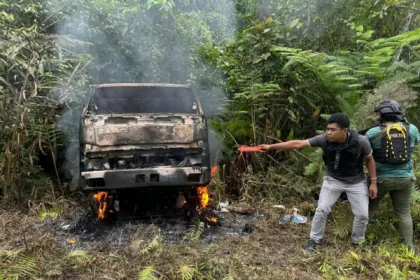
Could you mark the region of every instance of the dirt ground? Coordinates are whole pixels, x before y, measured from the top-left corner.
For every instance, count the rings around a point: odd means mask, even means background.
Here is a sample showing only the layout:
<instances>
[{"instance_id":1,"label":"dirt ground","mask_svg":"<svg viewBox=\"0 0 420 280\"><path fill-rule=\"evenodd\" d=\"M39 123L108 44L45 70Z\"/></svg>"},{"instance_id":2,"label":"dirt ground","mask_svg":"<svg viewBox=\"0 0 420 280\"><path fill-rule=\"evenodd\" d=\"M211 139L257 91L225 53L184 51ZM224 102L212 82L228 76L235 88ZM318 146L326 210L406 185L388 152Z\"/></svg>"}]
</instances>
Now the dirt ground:
<instances>
[{"instance_id":1,"label":"dirt ground","mask_svg":"<svg viewBox=\"0 0 420 280\"><path fill-rule=\"evenodd\" d=\"M327 231L321 252L310 255L302 250L308 239L310 228L310 221L304 224L278 223L285 214L291 213L293 206L310 209L315 206L307 203L299 205L289 205L284 209L275 208L269 204L254 206L256 210L251 216L234 213L215 213L219 221L218 225L202 223L183 217L153 217L146 219L124 219L108 223L98 221L89 215L84 205L69 199L57 199L55 203L32 205L29 210L1 209L0 216L0 279L417 279L420 261L418 257L405 254L402 250L384 246L379 253L366 252L350 247L350 237L337 238Z\"/></svg>"}]
</instances>

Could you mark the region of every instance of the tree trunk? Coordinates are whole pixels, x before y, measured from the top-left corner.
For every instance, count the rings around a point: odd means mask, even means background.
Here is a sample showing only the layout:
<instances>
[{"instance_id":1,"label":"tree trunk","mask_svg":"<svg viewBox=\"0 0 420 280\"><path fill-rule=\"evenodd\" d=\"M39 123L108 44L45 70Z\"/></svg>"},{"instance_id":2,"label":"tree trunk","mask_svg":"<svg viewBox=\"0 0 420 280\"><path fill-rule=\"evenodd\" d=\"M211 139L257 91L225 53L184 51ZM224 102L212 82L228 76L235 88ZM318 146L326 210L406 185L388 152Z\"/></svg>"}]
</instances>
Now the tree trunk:
<instances>
[{"instance_id":1,"label":"tree trunk","mask_svg":"<svg viewBox=\"0 0 420 280\"><path fill-rule=\"evenodd\" d=\"M402 30L402 34L403 33L407 32L412 21L416 18L417 14L417 11L413 9L410 9L408 12L405 25L404 26ZM396 55L394 59L394 62L398 62L402 53L403 47L401 46L398 50ZM416 7L415 6L415 3L413 3L412 8Z\"/></svg>"}]
</instances>

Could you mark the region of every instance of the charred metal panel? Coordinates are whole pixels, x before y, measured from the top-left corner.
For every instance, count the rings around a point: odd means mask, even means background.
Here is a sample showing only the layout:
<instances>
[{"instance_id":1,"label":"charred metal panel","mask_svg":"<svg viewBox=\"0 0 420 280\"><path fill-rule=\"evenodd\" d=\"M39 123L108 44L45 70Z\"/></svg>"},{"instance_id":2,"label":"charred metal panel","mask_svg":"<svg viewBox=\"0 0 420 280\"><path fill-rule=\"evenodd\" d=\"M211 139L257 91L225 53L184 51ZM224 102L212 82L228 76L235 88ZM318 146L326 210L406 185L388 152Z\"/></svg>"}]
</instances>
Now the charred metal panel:
<instances>
[{"instance_id":1,"label":"charred metal panel","mask_svg":"<svg viewBox=\"0 0 420 280\"><path fill-rule=\"evenodd\" d=\"M193 142L193 137L194 129L193 125L156 124L146 124L141 126L128 125L122 126L107 126L96 128L95 127L96 143L99 146L126 145L134 144L151 143L189 143Z\"/></svg>"},{"instance_id":2,"label":"charred metal panel","mask_svg":"<svg viewBox=\"0 0 420 280\"><path fill-rule=\"evenodd\" d=\"M204 124L201 118L193 117L128 117L126 118L118 117L96 116L94 117L84 117L84 123L81 127L81 143L92 144L99 146L131 145L165 143L163 144L175 143L179 144L184 143L193 143L191 142L202 140L207 132Z\"/></svg>"},{"instance_id":3,"label":"charred metal panel","mask_svg":"<svg viewBox=\"0 0 420 280\"><path fill-rule=\"evenodd\" d=\"M207 185L210 181L210 170L206 167L195 167L175 168L164 167L160 168L148 168L144 169L122 170L93 171L87 172L82 172L81 175L86 185L85 190L105 190L154 186L188 186Z\"/></svg>"}]
</instances>

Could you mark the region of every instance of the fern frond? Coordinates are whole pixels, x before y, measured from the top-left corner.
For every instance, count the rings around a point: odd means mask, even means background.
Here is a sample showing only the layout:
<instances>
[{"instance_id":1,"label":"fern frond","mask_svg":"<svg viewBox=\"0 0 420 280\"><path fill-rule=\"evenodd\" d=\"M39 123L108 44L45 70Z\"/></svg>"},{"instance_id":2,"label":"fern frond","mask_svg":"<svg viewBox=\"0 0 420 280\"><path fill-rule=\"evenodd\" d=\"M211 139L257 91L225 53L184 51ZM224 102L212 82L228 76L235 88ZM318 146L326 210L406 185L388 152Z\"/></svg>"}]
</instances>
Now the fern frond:
<instances>
[{"instance_id":1,"label":"fern frond","mask_svg":"<svg viewBox=\"0 0 420 280\"><path fill-rule=\"evenodd\" d=\"M154 275L154 270L152 266L147 266L139 272L138 280L157 280L159 279Z\"/></svg>"},{"instance_id":2,"label":"fern frond","mask_svg":"<svg viewBox=\"0 0 420 280\"><path fill-rule=\"evenodd\" d=\"M335 236L341 238L343 238L347 236L351 233L352 229L353 214L348 204L349 203L340 203L335 207L339 208L334 211L333 214L334 225L331 228L331 233Z\"/></svg>"},{"instance_id":3,"label":"fern frond","mask_svg":"<svg viewBox=\"0 0 420 280\"><path fill-rule=\"evenodd\" d=\"M14 279L27 278L34 278L37 272L37 263L36 259L32 256L25 255L21 255L16 257L14 261L7 269L0 271L0 279L9 279L16 278Z\"/></svg>"},{"instance_id":4,"label":"fern frond","mask_svg":"<svg viewBox=\"0 0 420 280\"><path fill-rule=\"evenodd\" d=\"M413 189L412 196L412 201L416 203L420 203L420 190L415 189L414 191Z\"/></svg>"},{"instance_id":5,"label":"fern frond","mask_svg":"<svg viewBox=\"0 0 420 280\"><path fill-rule=\"evenodd\" d=\"M61 212L61 209L50 209L48 210L42 210L39 212L39 216L40 220L44 221L50 218L53 220L56 220Z\"/></svg>"},{"instance_id":6,"label":"fern frond","mask_svg":"<svg viewBox=\"0 0 420 280\"><path fill-rule=\"evenodd\" d=\"M82 266L82 267L87 265L91 263L92 259L86 251L82 250L72 250L67 257L70 263L74 265L75 267Z\"/></svg>"},{"instance_id":7,"label":"fern frond","mask_svg":"<svg viewBox=\"0 0 420 280\"><path fill-rule=\"evenodd\" d=\"M151 253L151 252L156 250L161 246L162 238L160 235L156 235L148 245L140 251L140 255L145 255Z\"/></svg>"},{"instance_id":8,"label":"fern frond","mask_svg":"<svg viewBox=\"0 0 420 280\"><path fill-rule=\"evenodd\" d=\"M141 255L143 256L159 250L162 244L163 238L160 232L160 230L153 226L148 228L144 231L137 232L133 237L131 241L130 248L133 254L137 255Z\"/></svg>"},{"instance_id":9,"label":"fern frond","mask_svg":"<svg viewBox=\"0 0 420 280\"><path fill-rule=\"evenodd\" d=\"M62 275L62 272L60 268L56 267L56 268L49 269L46 273L47 276L51 277L58 276Z\"/></svg>"},{"instance_id":10,"label":"fern frond","mask_svg":"<svg viewBox=\"0 0 420 280\"><path fill-rule=\"evenodd\" d=\"M4 259L11 260L17 257L22 251L22 249L17 249L19 250L0 250L0 259Z\"/></svg>"},{"instance_id":11,"label":"fern frond","mask_svg":"<svg viewBox=\"0 0 420 280\"><path fill-rule=\"evenodd\" d=\"M193 223L189 228L188 232L184 238L184 240L194 241L198 241L203 233L204 231L204 223L200 221L199 217L195 218Z\"/></svg>"},{"instance_id":12,"label":"fern frond","mask_svg":"<svg viewBox=\"0 0 420 280\"><path fill-rule=\"evenodd\" d=\"M192 280L196 270L197 269L193 266L182 265L177 272L180 278L180 279L185 280Z\"/></svg>"}]
</instances>

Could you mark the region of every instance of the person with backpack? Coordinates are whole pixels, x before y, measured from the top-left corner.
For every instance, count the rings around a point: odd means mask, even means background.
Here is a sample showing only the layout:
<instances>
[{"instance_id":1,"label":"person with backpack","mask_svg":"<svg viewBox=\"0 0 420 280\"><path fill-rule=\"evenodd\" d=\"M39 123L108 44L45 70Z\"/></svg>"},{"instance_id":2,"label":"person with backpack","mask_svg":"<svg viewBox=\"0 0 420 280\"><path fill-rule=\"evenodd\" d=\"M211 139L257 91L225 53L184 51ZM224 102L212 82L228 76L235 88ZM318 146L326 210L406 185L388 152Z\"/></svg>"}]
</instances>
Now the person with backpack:
<instances>
[{"instance_id":1,"label":"person with backpack","mask_svg":"<svg viewBox=\"0 0 420 280\"><path fill-rule=\"evenodd\" d=\"M365 238L365 233L368 222L368 213L369 197L374 198L376 197L377 190L375 178L375 164L372 154L372 150L367 138L350 129L350 120L344 113L332 114L328 121L326 133L304 140L294 140L270 145L264 144L259 146L263 151L276 150L286 150L301 149L309 147L320 147L323 151L323 159L327 168L320 194L316 211L312 223L312 228L310 234L310 239L305 248L307 252L312 253L316 251L323 237L327 219L332 207L344 191L347 195L354 215L352 234L353 247L361 246ZM366 184L366 181L363 170L364 163L365 161L372 180L369 189Z\"/></svg>"},{"instance_id":2,"label":"person with backpack","mask_svg":"<svg viewBox=\"0 0 420 280\"><path fill-rule=\"evenodd\" d=\"M373 154L376 164L376 169L378 193L376 198L370 200L369 207L369 219L373 217L383 197L388 193L391 198L394 212L398 219L398 230L404 244L410 249L416 250L413 239L413 224L410 209L411 198L414 186L415 177L413 171L413 163L411 157L414 146L419 143L419 132L417 127L406 122L402 122L402 110L400 104L394 100L386 100L379 103L375 109L380 125L376 127L369 129L366 133L373 149Z\"/></svg>"}]
</instances>

